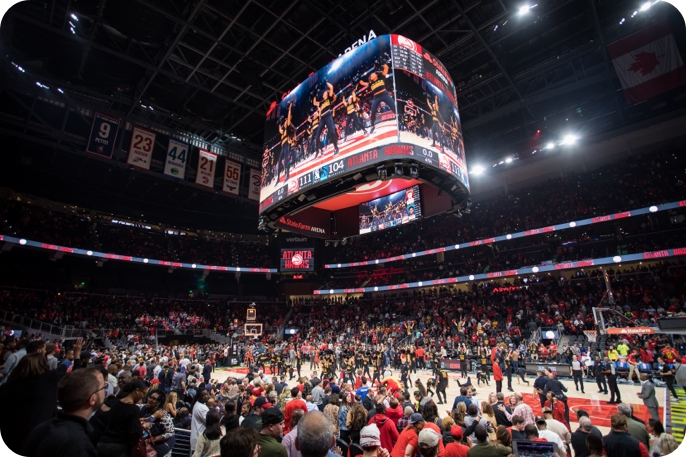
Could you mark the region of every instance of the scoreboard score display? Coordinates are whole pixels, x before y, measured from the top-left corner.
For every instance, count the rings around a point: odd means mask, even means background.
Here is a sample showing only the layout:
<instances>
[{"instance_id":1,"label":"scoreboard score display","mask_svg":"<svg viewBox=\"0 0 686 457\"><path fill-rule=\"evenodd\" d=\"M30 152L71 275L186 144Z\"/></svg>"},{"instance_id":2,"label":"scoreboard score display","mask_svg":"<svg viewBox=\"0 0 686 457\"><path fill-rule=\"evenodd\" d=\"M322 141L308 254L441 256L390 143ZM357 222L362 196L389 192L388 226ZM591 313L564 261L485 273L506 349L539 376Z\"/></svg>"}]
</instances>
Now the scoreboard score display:
<instances>
[{"instance_id":1,"label":"scoreboard score display","mask_svg":"<svg viewBox=\"0 0 686 457\"><path fill-rule=\"evenodd\" d=\"M282 249L280 260L280 272L305 272L314 271L314 248L300 248L296 249Z\"/></svg>"}]
</instances>

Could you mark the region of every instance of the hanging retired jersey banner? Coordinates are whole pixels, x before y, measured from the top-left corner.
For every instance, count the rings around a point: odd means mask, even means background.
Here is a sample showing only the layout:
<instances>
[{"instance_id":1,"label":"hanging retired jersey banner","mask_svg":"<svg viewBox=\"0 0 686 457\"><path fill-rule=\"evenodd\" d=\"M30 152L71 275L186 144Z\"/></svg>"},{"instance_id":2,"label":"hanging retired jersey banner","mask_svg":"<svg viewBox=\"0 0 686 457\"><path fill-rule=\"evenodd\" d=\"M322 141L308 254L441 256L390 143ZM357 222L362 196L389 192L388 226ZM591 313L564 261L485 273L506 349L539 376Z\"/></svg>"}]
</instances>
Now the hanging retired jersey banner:
<instances>
[{"instance_id":1,"label":"hanging retired jersey banner","mask_svg":"<svg viewBox=\"0 0 686 457\"><path fill-rule=\"evenodd\" d=\"M223 191L230 194L237 195L239 194L239 188L241 169L241 164L228 159L225 159L225 168L223 186Z\"/></svg>"},{"instance_id":2,"label":"hanging retired jersey banner","mask_svg":"<svg viewBox=\"0 0 686 457\"><path fill-rule=\"evenodd\" d=\"M261 172L256 169L250 168L249 182L248 189L248 198L252 200L259 201L259 198L261 186Z\"/></svg>"},{"instance_id":3,"label":"hanging retired jersey banner","mask_svg":"<svg viewBox=\"0 0 686 457\"><path fill-rule=\"evenodd\" d=\"M121 119L101 113L96 111L94 117L90 135L86 150L88 152L108 158L112 158L116 139L121 123Z\"/></svg>"},{"instance_id":4,"label":"hanging retired jersey banner","mask_svg":"<svg viewBox=\"0 0 686 457\"><path fill-rule=\"evenodd\" d=\"M208 151L199 148L199 155L198 166L195 183L209 188L213 188L217 159L217 155Z\"/></svg>"},{"instance_id":5,"label":"hanging retired jersey banner","mask_svg":"<svg viewBox=\"0 0 686 457\"><path fill-rule=\"evenodd\" d=\"M154 132L149 131L134 125L132 135L131 142L127 164L147 170L149 170L151 162L156 135Z\"/></svg>"},{"instance_id":6,"label":"hanging retired jersey banner","mask_svg":"<svg viewBox=\"0 0 686 457\"><path fill-rule=\"evenodd\" d=\"M185 143L172 138L170 138L165 164L164 174L177 178L184 179L185 177L186 164L188 155L189 145Z\"/></svg>"}]
</instances>

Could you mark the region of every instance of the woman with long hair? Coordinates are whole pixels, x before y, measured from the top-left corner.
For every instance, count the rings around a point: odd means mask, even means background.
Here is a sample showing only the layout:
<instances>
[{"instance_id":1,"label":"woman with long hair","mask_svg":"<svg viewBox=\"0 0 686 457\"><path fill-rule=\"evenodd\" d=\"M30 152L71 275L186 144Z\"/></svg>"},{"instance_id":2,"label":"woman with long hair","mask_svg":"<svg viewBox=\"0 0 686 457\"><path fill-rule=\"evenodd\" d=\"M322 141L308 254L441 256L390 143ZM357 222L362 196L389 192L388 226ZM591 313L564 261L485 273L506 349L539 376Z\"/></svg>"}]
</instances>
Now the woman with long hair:
<instances>
[{"instance_id":1,"label":"woman with long hair","mask_svg":"<svg viewBox=\"0 0 686 457\"><path fill-rule=\"evenodd\" d=\"M662 452L660 445L660 440L661 436L665 433L664 427L661 422L651 417L646 425L646 428L650 437L649 442L649 452L652 457L656 452L659 456Z\"/></svg>"},{"instance_id":2,"label":"woman with long hair","mask_svg":"<svg viewBox=\"0 0 686 457\"><path fill-rule=\"evenodd\" d=\"M97 445L98 457L127 457L131 455L131 451L142 435L142 428L139 420L140 411L137 405L145 396L147 388L145 382L139 379L135 379L126 384L120 391L120 400L113 405L110 411L110 418L106 429Z\"/></svg>"},{"instance_id":3,"label":"woman with long hair","mask_svg":"<svg viewBox=\"0 0 686 457\"><path fill-rule=\"evenodd\" d=\"M166 396L164 403L163 408L170 416L176 420L177 416L177 408L176 406L178 402L178 395L175 391L171 391Z\"/></svg>"},{"instance_id":4,"label":"woman with long hair","mask_svg":"<svg viewBox=\"0 0 686 457\"><path fill-rule=\"evenodd\" d=\"M438 414L438 409L436 404L432 401L425 404L422 410L422 415L426 423L433 423L439 426L439 428L442 427L442 422Z\"/></svg>"},{"instance_id":5,"label":"woman with long hair","mask_svg":"<svg viewBox=\"0 0 686 457\"><path fill-rule=\"evenodd\" d=\"M501 425L496 428L495 433L495 438L488 442L492 445L501 451L503 456L506 456L512 454L512 438L507 428Z\"/></svg>"},{"instance_id":6,"label":"woman with long hair","mask_svg":"<svg viewBox=\"0 0 686 457\"><path fill-rule=\"evenodd\" d=\"M350 443L350 432L347 423L348 412L352 407L354 403L354 396L349 393L344 393L342 399L343 399L342 404L339 410L337 420L340 433L340 439L346 443Z\"/></svg>"},{"instance_id":7,"label":"woman with long hair","mask_svg":"<svg viewBox=\"0 0 686 457\"><path fill-rule=\"evenodd\" d=\"M351 443L360 444L360 432L367 422L367 411L360 402L355 402L351 409L349 410L346 424L349 431Z\"/></svg>"},{"instance_id":8,"label":"woman with long hair","mask_svg":"<svg viewBox=\"0 0 686 457\"><path fill-rule=\"evenodd\" d=\"M340 436L340 431L338 425L338 415L340 407L338 406L339 400L338 394L330 394L329 403L324 407L323 412L330 420L332 424L333 428L334 436L338 439Z\"/></svg>"},{"instance_id":9,"label":"woman with long hair","mask_svg":"<svg viewBox=\"0 0 686 457\"><path fill-rule=\"evenodd\" d=\"M489 440L496 440L496 430L498 426L492 406L489 402L485 401L481 403L482 409L482 418L487 420L492 424L493 432L489 432Z\"/></svg>"},{"instance_id":10,"label":"woman with long hair","mask_svg":"<svg viewBox=\"0 0 686 457\"><path fill-rule=\"evenodd\" d=\"M23 357L11 373L7 382L0 387L0 402L8 413L0 416L0 427L4 441L11 450L21 455L25 437L38 425L54 417L57 410L57 385L62 376L55 370L50 370L45 354L39 353L33 353Z\"/></svg>"},{"instance_id":11,"label":"woman with long hair","mask_svg":"<svg viewBox=\"0 0 686 457\"><path fill-rule=\"evenodd\" d=\"M225 430L221 425L221 418L219 413L211 409L206 416L206 427L204 432L199 437L192 457L213 456L220 453L220 440L225 434Z\"/></svg>"}]
</instances>

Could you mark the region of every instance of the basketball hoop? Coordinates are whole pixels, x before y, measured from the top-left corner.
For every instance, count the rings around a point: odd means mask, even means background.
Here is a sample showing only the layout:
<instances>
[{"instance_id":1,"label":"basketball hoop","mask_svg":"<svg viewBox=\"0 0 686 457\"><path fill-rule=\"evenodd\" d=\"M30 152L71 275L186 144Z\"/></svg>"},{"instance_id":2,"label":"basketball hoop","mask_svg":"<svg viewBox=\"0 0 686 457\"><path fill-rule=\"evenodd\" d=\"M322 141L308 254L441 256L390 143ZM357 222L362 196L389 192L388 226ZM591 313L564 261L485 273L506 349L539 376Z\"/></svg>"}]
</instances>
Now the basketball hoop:
<instances>
[{"instance_id":1,"label":"basketball hoop","mask_svg":"<svg viewBox=\"0 0 686 457\"><path fill-rule=\"evenodd\" d=\"M597 331L595 330L584 330L584 334L585 334L589 342L595 343L596 341L597 335Z\"/></svg>"}]
</instances>

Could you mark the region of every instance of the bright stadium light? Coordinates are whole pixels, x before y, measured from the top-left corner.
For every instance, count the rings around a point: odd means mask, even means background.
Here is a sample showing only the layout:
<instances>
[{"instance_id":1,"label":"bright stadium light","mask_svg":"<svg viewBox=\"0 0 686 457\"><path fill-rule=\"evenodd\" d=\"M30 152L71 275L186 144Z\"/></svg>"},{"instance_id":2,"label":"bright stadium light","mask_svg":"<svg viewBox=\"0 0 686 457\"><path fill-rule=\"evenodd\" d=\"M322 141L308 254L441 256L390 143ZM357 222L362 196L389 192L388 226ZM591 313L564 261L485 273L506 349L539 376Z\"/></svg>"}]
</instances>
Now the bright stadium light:
<instances>
[{"instance_id":1,"label":"bright stadium light","mask_svg":"<svg viewBox=\"0 0 686 457\"><path fill-rule=\"evenodd\" d=\"M555 144L554 142L550 142L546 145L546 149L553 149L555 148Z\"/></svg>"},{"instance_id":2,"label":"bright stadium light","mask_svg":"<svg viewBox=\"0 0 686 457\"><path fill-rule=\"evenodd\" d=\"M647 3L642 4L639 10L642 12L648 10L652 5L652 3L650 2L645 2Z\"/></svg>"},{"instance_id":3,"label":"bright stadium light","mask_svg":"<svg viewBox=\"0 0 686 457\"><path fill-rule=\"evenodd\" d=\"M566 135L563 139L562 144L566 145L570 145L575 144L578 138L576 136L572 135Z\"/></svg>"},{"instance_id":4,"label":"bright stadium light","mask_svg":"<svg viewBox=\"0 0 686 457\"><path fill-rule=\"evenodd\" d=\"M510 163L514 160L510 157L509 157L505 160L506 163Z\"/></svg>"},{"instance_id":5,"label":"bright stadium light","mask_svg":"<svg viewBox=\"0 0 686 457\"><path fill-rule=\"evenodd\" d=\"M519 8L519 15L524 15L528 13L529 11L539 5L535 4L533 5L524 5Z\"/></svg>"},{"instance_id":6,"label":"bright stadium light","mask_svg":"<svg viewBox=\"0 0 686 457\"><path fill-rule=\"evenodd\" d=\"M476 175L480 175L485 171L484 167L480 166L477 166L472 169L472 174Z\"/></svg>"}]
</instances>

